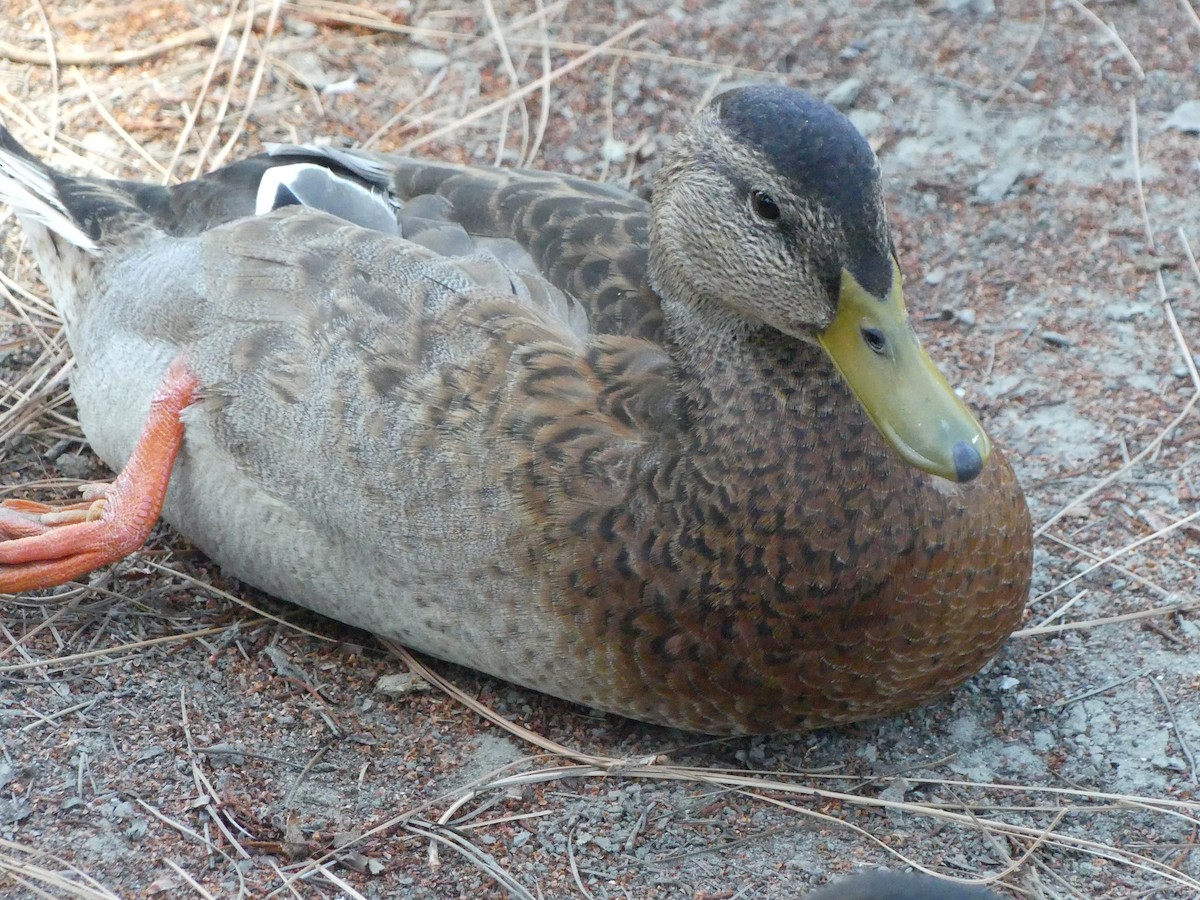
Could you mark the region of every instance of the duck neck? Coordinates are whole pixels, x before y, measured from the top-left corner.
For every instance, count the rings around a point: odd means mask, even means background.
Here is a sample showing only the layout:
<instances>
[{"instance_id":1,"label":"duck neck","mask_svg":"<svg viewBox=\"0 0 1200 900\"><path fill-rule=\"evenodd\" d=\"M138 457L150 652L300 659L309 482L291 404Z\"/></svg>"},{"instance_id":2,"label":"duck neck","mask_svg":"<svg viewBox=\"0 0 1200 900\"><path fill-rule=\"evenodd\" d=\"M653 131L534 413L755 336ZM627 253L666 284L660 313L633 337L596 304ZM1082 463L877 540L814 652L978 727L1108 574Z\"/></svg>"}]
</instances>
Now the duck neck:
<instances>
[{"instance_id":1,"label":"duck neck","mask_svg":"<svg viewBox=\"0 0 1200 900\"><path fill-rule=\"evenodd\" d=\"M828 356L819 347L738 315L718 301L690 296L686 302L662 300L665 337L677 366L680 389L699 422L715 422L723 418L721 410L734 410L742 428L748 428L747 441L760 437L759 428L778 436L789 424L810 430L812 421L796 422L795 417L819 413L825 399L838 402L849 394ZM660 293L664 298L677 295Z\"/></svg>"}]
</instances>

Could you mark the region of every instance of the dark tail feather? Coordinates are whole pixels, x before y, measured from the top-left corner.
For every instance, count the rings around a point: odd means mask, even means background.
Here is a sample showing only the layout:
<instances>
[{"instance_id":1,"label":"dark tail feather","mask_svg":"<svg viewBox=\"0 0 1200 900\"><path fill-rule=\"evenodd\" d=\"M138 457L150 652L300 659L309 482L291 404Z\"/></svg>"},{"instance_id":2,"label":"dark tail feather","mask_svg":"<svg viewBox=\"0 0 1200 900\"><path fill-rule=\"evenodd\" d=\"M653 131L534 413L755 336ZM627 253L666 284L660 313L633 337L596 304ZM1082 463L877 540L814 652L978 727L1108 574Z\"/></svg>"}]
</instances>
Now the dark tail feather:
<instances>
[{"instance_id":1,"label":"dark tail feather","mask_svg":"<svg viewBox=\"0 0 1200 900\"><path fill-rule=\"evenodd\" d=\"M74 177L54 171L23 148L6 129L0 126L0 202L10 203L22 217L30 217L82 249L94 252L103 242L136 227L153 227L175 236L195 235L234 219L254 215L258 187L268 169L303 162L321 164L343 178L368 188L377 186L343 164L350 157L333 152L295 150L245 159L189 182L170 187L135 182Z\"/></svg>"},{"instance_id":2,"label":"dark tail feather","mask_svg":"<svg viewBox=\"0 0 1200 900\"><path fill-rule=\"evenodd\" d=\"M94 252L113 230L122 231L148 223L148 216L117 183L70 176L57 172L35 157L19 144L7 129L0 126L0 201L11 205L21 219L30 219L83 250Z\"/></svg>"}]
</instances>

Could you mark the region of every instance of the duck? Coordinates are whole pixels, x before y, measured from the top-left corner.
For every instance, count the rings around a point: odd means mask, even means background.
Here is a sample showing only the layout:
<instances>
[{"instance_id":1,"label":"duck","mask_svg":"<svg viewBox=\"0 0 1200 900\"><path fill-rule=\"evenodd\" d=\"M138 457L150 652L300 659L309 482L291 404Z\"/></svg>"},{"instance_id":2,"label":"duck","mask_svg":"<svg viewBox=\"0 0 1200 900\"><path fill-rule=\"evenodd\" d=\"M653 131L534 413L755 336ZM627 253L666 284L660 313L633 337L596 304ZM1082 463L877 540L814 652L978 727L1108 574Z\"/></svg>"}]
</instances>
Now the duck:
<instances>
[{"instance_id":1,"label":"duck","mask_svg":"<svg viewBox=\"0 0 1200 900\"><path fill-rule=\"evenodd\" d=\"M1008 461L926 354L910 322L876 154L845 116L807 93L782 85L745 85L716 95L671 142L645 199L621 187L547 171L474 167L326 146L280 145L174 187L70 176L39 162L6 131L0 138L0 200L13 207L61 317L75 362L70 385L85 438L118 476L65 507L12 499L0 519L0 593L59 585L136 552L160 517L236 579L282 599L437 657L603 712L706 734L790 733L893 714L925 703L964 682L994 656L1021 619L1031 579L1031 525L1024 495Z\"/></svg>"}]
</instances>

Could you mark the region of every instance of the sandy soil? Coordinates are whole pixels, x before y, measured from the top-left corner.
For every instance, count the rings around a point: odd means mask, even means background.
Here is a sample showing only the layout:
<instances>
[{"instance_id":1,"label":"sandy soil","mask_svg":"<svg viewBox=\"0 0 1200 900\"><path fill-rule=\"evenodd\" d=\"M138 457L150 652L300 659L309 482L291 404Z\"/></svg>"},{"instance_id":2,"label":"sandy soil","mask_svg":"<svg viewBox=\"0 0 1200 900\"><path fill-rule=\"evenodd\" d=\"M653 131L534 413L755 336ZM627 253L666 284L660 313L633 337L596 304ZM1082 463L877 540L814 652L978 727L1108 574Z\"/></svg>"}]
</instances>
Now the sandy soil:
<instances>
[{"instance_id":1,"label":"sandy soil","mask_svg":"<svg viewBox=\"0 0 1200 900\"><path fill-rule=\"evenodd\" d=\"M56 137L58 165L148 180L182 176L276 140L328 140L469 161L531 164L641 186L673 132L712 91L739 80L780 80L837 98L877 148L886 172L912 309L928 348L1011 453L1040 529L1027 624L985 672L937 704L898 718L805 735L718 741L607 717L441 663L429 664L468 695L559 748L492 723L441 690L379 681L407 667L372 638L241 588L164 527L143 553L78 587L0 602L0 890L9 896L228 896L788 898L859 867L919 865L954 878L989 879L1011 897L1200 897L1200 597L1200 418L1193 407L1200 385L1163 306L1169 297L1182 339L1200 348L1200 281L1183 242L1200 245L1200 22L1183 0L1066 2L956 0L775 3L622 0L537 6L523 2L347 4L310 0L284 5L264 46L271 4L258 3L257 29L212 41L241 9L166 1L10 3L0 25L0 116L39 153ZM0 322L0 480L18 494L107 476L80 436L64 389L62 341L12 219L0 212L4 308ZM132 64L114 65L116 50L148 47L185 37ZM58 66L39 65L51 27Z\"/></svg>"}]
</instances>

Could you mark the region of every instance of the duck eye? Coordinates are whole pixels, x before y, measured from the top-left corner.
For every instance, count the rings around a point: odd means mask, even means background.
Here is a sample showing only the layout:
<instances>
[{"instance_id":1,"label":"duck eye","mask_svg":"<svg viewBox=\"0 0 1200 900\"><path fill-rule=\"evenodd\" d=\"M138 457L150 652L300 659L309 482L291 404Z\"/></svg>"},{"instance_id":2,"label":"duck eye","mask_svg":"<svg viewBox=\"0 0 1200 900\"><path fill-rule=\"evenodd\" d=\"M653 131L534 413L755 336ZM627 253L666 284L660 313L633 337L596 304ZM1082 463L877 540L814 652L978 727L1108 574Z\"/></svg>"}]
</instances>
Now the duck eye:
<instances>
[{"instance_id":1,"label":"duck eye","mask_svg":"<svg viewBox=\"0 0 1200 900\"><path fill-rule=\"evenodd\" d=\"M862 327L861 333L865 343L874 352L882 355L885 351L887 342L886 337L880 329L873 327Z\"/></svg>"},{"instance_id":2,"label":"duck eye","mask_svg":"<svg viewBox=\"0 0 1200 900\"><path fill-rule=\"evenodd\" d=\"M750 196L750 204L753 211L759 218L769 221L778 220L781 216L781 211L777 203L765 192L761 190L753 190Z\"/></svg>"}]
</instances>

